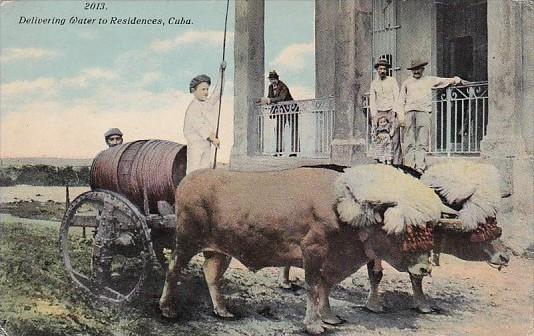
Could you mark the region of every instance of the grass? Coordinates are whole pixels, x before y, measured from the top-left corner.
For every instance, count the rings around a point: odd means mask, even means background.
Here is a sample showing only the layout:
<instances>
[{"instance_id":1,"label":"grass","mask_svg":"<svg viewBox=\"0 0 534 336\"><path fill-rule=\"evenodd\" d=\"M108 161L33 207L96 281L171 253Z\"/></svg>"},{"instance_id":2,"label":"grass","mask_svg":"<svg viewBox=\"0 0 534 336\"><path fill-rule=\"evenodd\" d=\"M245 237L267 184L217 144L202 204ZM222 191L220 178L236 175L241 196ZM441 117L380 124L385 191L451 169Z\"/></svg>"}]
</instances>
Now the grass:
<instances>
[{"instance_id":1,"label":"grass","mask_svg":"<svg viewBox=\"0 0 534 336\"><path fill-rule=\"evenodd\" d=\"M38 224L18 223L0 223L0 291L1 295L0 306L1 323L10 335L72 335L76 334L85 335L111 335L107 330L109 315L112 311L95 311L90 301L77 293L70 281L59 256L57 240L58 233L55 228Z\"/></svg>"}]
</instances>

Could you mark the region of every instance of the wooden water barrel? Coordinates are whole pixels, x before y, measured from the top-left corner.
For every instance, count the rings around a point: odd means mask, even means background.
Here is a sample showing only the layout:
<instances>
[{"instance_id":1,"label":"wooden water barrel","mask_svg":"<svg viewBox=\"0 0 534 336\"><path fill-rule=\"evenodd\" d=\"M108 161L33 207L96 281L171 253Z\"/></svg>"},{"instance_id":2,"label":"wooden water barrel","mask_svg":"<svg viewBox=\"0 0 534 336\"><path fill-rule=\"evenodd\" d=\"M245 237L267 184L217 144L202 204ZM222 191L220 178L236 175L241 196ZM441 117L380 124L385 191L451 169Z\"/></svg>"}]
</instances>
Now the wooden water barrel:
<instances>
[{"instance_id":1,"label":"wooden water barrel","mask_svg":"<svg viewBox=\"0 0 534 336\"><path fill-rule=\"evenodd\" d=\"M186 174L186 162L187 154L185 145L163 140L140 140L109 148L99 153L93 161L90 173L90 183L91 189L104 189L114 191L123 195L143 210L144 194L146 194L151 213L157 213L157 202L163 200L174 205L176 187Z\"/></svg>"}]
</instances>

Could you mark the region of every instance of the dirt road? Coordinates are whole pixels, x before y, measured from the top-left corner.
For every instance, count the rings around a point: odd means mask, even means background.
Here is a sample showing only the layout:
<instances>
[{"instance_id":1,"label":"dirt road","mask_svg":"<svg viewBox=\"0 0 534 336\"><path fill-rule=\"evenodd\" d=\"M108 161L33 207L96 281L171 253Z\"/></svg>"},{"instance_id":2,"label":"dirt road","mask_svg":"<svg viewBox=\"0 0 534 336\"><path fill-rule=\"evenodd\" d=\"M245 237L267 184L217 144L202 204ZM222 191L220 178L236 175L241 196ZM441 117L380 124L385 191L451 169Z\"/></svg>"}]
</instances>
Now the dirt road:
<instances>
[{"instance_id":1,"label":"dirt road","mask_svg":"<svg viewBox=\"0 0 534 336\"><path fill-rule=\"evenodd\" d=\"M270 267L253 274L235 262L225 276L224 292L230 309L238 316L235 320L222 321L211 315L211 304L201 271L202 256L196 256L180 281L180 317L174 321L163 320L160 316L157 307L162 279L156 276L153 284L140 299L127 306L116 307L87 301L70 285L57 253L57 227L19 220L1 223L0 254L3 258L0 267L0 322L10 335L114 335L118 336L141 335L303 335L302 324L305 308L305 290L287 291L278 288L276 282L277 270ZM449 256L442 256L442 266L434 268L433 276L425 281L424 287L438 313L422 316L411 309L411 287L407 273L399 273L387 266L381 289L388 313L378 315L362 310L369 286L366 271L362 269L335 287L331 295L333 310L346 321L342 326L329 327L327 335L462 335L515 336L534 335L534 260L514 256L509 267L499 272L484 263L465 262ZM304 277L301 269L292 269L291 275L301 286Z\"/></svg>"}]
</instances>

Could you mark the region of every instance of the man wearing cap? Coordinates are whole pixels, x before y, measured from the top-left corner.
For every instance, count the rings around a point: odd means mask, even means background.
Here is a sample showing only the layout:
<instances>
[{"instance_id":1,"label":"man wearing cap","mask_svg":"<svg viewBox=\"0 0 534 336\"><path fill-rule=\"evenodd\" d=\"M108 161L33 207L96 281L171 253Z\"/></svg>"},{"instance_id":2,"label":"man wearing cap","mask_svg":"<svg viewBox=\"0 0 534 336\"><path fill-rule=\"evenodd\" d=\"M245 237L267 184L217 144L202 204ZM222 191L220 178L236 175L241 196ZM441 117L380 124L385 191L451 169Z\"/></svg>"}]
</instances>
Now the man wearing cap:
<instances>
[{"instance_id":1,"label":"man wearing cap","mask_svg":"<svg viewBox=\"0 0 534 336\"><path fill-rule=\"evenodd\" d=\"M213 158L211 145L218 147L220 146L220 142L216 135L216 126L218 109L218 105L221 95L221 86L224 86L224 71L226 67L226 63L222 62L220 66L220 74L219 79L210 97L208 97L211 80L209 76L203 74L195 77L191 80L189 88L194 97L186 111L183 130L187 143L187 165L186 174L198 169L211 167Z\"/></svg>"},{"instance_id":2,"label":"man wearing cap","mask_svg":"<svg viewBox=\"0 0 534 336\"><path fill-rule=\"evenodd\" d=\"M104 135L105 141L109 148L110 148L123 144L123 133L117 128L110 128ZM126 231L121 231L117 238L115 238L114 243L117 245L126 247L127 246L132 246L135 242L133 233ZM118 274L118 271L113 271L113 274ZM99 209L98 213L101 214L101 212Z\"/></svg>"},{"instance_id":3,"label":"man wearing cap","mask_svg":"<svg viewBox=\"0 0 534 336\"><path fill-rule=\"evenodd\" d=\"M391 66L386 59L380 58L374 66L379 77L372 81L370 89L370 94L369 103L372 120L372 126L373 130L377 127L378 119L385 117L391 128L391 133L392 165L400 165L402 161L400 137L399 127L396 115L393 109L398 98L399 92L399 88L396 79L387 75L388 70Z\"/></svg>"},{"instance_id":4,"label":"man wearing cap","mask_svg":"<svg viewBox=\"0 0 534 336\"><path fill-rule=\"evenodd\" d=\"M289 151L293 152L298 152L298 116L296 112L298 112L298 105L295 104L295 107L290 109L288 114L280 114L276 113L275 117L277 122L276 131L276 152L280 154L283 150L283 130L287 122L291 130L291 148ZM279 80L279 75L274 70L269 73L268 78L270 82L268 89L268 94L267 98L261 98L260 102L263 104L274 104L286 101L292 101L293 98L286 84ZM291 156L295 156L297 154L292 153Z\"/></svg>"},{"instance_id":5,"label":"man wearing cap","mask_svg":"<svg viewBox=\"0 0 534 336\"><path fill-rule=\"evenodd\" d=\"M424 68L429 62L418 60L412 60L411 66L406 69L412 71L412 76L404 81L401 87L396 111L399 117L401 125L404 125L402 150L404 154L403 163L422 174L426 168L426 155L428 151L431 122L430 115L432 111L432 88L443 88L452 85L463 84L467 82L458 77L448 78L444 78L432 76L423 76Z\"/></svg>"},{"instance_id":6,"label":"man wearing cap","mask_svg":"<svg viewBox=\"0 0 534 336\"><path fill-rule=\"evenodd\" d=\"M123 133L117 128L111 128L104 134L106 145L107 143L108 147L113 147L119 145L123 143Z\"/></svg>"}]
</instances>

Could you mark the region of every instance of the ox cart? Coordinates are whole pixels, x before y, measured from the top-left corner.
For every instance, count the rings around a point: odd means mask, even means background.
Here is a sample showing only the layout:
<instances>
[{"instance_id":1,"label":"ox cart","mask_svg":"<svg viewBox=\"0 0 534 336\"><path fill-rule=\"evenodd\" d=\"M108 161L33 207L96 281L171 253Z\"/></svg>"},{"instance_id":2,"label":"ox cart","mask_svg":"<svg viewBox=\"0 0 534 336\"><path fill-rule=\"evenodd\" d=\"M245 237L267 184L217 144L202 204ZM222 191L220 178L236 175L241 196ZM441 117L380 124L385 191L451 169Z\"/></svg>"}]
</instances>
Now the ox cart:
<instances>
[{"instance_id":1,"label":"ox cart","mask_svg":"<svg viewBox=\"0 0 534 336\"><path fill-rule=\"evenodd\" d=\"M75 284L89 295L110 302L120 303L130 300L136 296L147 278L155 270L166 269L164 248L173 249L176 218L174 212L175 189L186 174L186 146L172 142L160 140L140 140L107 149L98 154L93 161L90 173L91 190L80 195L69 204L62 222L59 235L60 251L67 271ZM501 232L492 217L486 224L475 227L471 234L471 242L487 241L497 238ZM439 235L433 237L427 230L420 231L414 230L409 236L403 249L426 248L439 239ZM451 213L444 213L434 229L465 232L455 210L451 209ZM322 167L342 171L341 167L326 166ZM439 248L434 247L435 257L439 257Z\"/></svg>"},{"instance_id":2,"label":"ox cart","mask_svg":"<svg viewBox=\"0 0 534 336\"><path fill-rule=\"evenodd\" d=\"M87 294L106 301L118 303L128 301L136 296L149 275L160 267L165 268L164 248L172 248L174 241L175 217L173 208L176 187L186 174L186 146L164 140L140 140L110 148L99 153L93 161L90 172L90 182L91 190L81 194L68 204L60 229L59 239L61 255L67 271L75 284Z\"/></svg>"}]
</instances>

